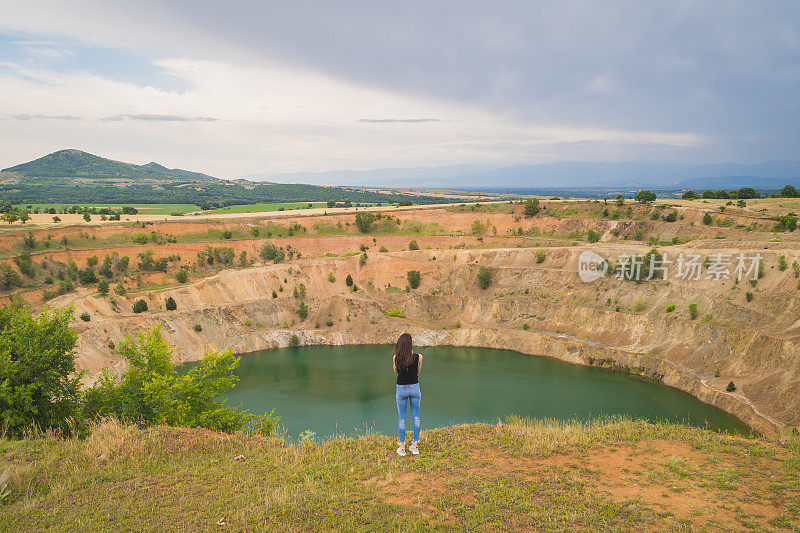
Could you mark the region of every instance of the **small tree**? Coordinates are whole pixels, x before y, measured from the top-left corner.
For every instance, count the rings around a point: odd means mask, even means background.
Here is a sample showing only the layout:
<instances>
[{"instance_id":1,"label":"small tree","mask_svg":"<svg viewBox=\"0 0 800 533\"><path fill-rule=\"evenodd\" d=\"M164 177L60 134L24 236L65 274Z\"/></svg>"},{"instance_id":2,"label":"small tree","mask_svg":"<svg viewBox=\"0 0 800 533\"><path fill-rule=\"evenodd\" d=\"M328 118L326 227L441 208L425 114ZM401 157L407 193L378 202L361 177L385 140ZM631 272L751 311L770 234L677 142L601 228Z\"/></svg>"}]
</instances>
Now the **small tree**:
<instances>
[{"instance_id":1,"label":"small tree","mask_svg":"<svg viewBox=\"0 0 800 533\"><path fill-rule=\"evenodd\" d=\"M348 274L345 281L347 286L350 287L353 285L353 279L351 275L352 274Z\"/></svg>"},{"instance_id":2,"label":"small tree","mask_svg":"<svg viewBox=\"0 0 800 533\"><path fill-rule=\"evenodd\" d=\"M81 320L85 322L87 322L91 320L91 317L89 313L87 312L83 312L80 316Z\"/></svg>"},{"instance_id":3,"label":"small tree","mask_svg":"<svg viewBox=\"0 0 800 533\"><path fill-rule=\"evenodd\" d=\"M42 430L53 428L69 435L70 429L69 419L74 420L78 413L80 397L80 373L75 372L75 350L77 335L69 325L73 312L72 308L51 311L46 310L36 317L21 309L7 307L0 310L0 367L2 374L2 385L0 389L0 416L5 430L11 437L21 437L23 431L35 425Z\"/></svg>"},{"instance_id":4,"label":"small tree","mask_svg":"<svg viewBox=\"0 0 800 533\"><path fill-rule=\"evenodd\" d=\"M416 240L411 240L409 244L409 250L419 250L419 246Z\"/></svg>"},{"instance_id":5,"label":"small tree","mask_svg":"<svg viewBox=\"0 0 800 533\"><path fill-rule=\"evenodd\" d=\"M421 273L417 270L411 270L407 272L407 278L409 285L413 290L419 287L421 280Z\"/></svg>"},{"instance_id":6,"label":"small tree","mask_svg":"<svg viewBox=\"0 0 800 533\"><path fill-rule=\"evenodd\" d=\"M729 392L734 392L737 388L733 381L730 381L726 388L726 391Z\"/></svg>"},{"instance_id":7,"label":"small tree","mask_svg":"<svg viewBox=\"0 0 800 533\"><path fill-rule=\"evenodd\" d=\"M98 290L100 294L104 295L108 294L109 290L109 284L107 280L101 280L98 284Z\"/></svg>"},{"instance_id":8,"label":"small tree","mask_svg":"<svg viewBox=\"0 0 800 533\"><path fill-rule=\"evenodd\" d=\"M690 317L692 320L696 319L699 314L698 307L696 303L693 303L689 305L689 311Z\"/></svg>"},{"instance_id":9,"label":"small tree","mask_svg":"<svg viewBox=\"0 0 800 533\"><path fill-rule=\"evenodd\" d=\"M305 320L307 318L308 314L308 307L305 302L301 302L299 306L297 311L298 315L301 320Z\"/></svg>"},{"instance_id":10,"label":"small tree","mask_svg":"<svg viewBox=\"0 0 800 533\"><path fill-rule=\"evenodd\" d=\"M544 250L540 249L539 251L538 249L535 255L535 259L536 263L542 263L546 258L546 253Z\"/></svg>"},{"instance_id":11,"label":"small tree","mask_svg":"<svg viewBox=\"0 0 800 533\"><path fill-rule=\"evenodd\" d=\"M355 217L355 222L358 229L361 233L368 233L370 230L372 224L376 218L376 216L374 213L365 211L366 212L358 212Z\"/></svg>"},{"instance_id":12,"label":"small tree","mask_svg":"<svg viewBox=\"0 0 800 533\"><path fill-rule=\"evenodd\" d=\"M710 213L706 211L703 216L703 224L707 225L711 225L713 221L712 217Z\"/></svg>"},{"instance_id":13,"label":"small tree","mask_svg":"<svg viewBox=\"0 0 800 533\"><path fill-rule=\"evenodd\" d=\"M87 222L89 222L91 221L91 217L89 213L87 212L86 211L83 215L83 219Z\"/></svg>"},{"instance_id":14,"label":"small tree","mask_svg":"<svg viewBox=\"0 0 800 533\"><path fill-rule=\"evenodd\" d=\"M299 338L296 334L293 334L290 338L289 342L289 346L293 347L297 347L300 343Z\"/></svg>"},{"instance_id":15,"label":"small tree","mask_svg":"<svg viewBox=\"0 0 800 533\"><path fill-rule=\"evenodd\" d=\"M491 281L491 271L487 267L483 266L479 268L478 277L478 284L481 289L486 289L490 285Z\"/></svg>"},{"instance_id":16,"label":"small tree","mask_svg":"<svg viewBox=\"0 0 800 533\"><path fill-rule=\"evenodd\" d=\"M169 296L166 300L165 302L165 306L166 310L172 311L177 309L177 305L173 297Z\"/></svg>"},{"instance_id":17,"label":"small tree","mask_svg":"<svg viewBox=\"0 0 800 533\"><path fill-rule=\"evenodd\" d=\"M525 201L524 206L524 214L526 217L530 217L534 216L540 212L539 202L539 198L530 198Z\"/></svg>"},{"instance_id":18,"label":"small tree","mask_svg":"<svg viewBox=\"0 0 800 533\"><path fill-rule=\"evenodd\" d=\"M175 273L175 279L180 283L186 283L188 280L188 274L187 270L183 269L182 269Z\"/></svg>"},{"instance_id":19,"label":"small tree","mask_svg":"<svg viewBox=\"0 0 800 533\"><path fill-rule=\"evenodd\" d=\"M648 190L643 190L638 192L635 196L636 200L641 203L649 203L653 202L657 199L656 194Z\"/></svg>"},{"instance_id":20,"label":"small tree","mask_svg":"<svg viewBox=\"0 0 800 533\"><path fill-rule=\"evenodd\" d=\"M329 282L333 283L334 282L336 281L335 275L331 272L332 273L329 273L327 278Z\"/></svg>"},{"instance_id":21,"label":"small tree","mask_svg":"<svg viewBox=\"0 0 800 533\"><path fill-rule=\"evenodd\" d=\"M199 324L195 324L194 328L193 328L195 332L201 332L202 330L202 326Z\"/></svg>"},{"instance_id":22,"label":"small tree","mask_svg":"<svg viewBox=\"0 0 800 533\"><path fill-rule=\"evenodd\" d=\"M133 312L135 313L139 313L144 312L148 310L148 306L147 302L143 299L139 299L134 303L133 308Z\"/></svg>"},{"instance_id":23,"label":"small tree","mask_svg":"<svg viewBox=\"0 0 800 533\"><path fill-rule=\"evenodd\" d=\"M784 255L780 255L778 259L778 267L780 271L782 271L786 270L788 266L786 258Z\"/></svg>"},{"instance_id":24,"label":"small tree","mask_svg":"<svg viewBox=\"0 0 800 533\"><path fill-rule=\"evenodd\" d=\"M587 238L588 242L593 243L595 243L599 241L601 236L600 233L592 229L589 229L587 233Z\"/></svg>"}]
</instances>

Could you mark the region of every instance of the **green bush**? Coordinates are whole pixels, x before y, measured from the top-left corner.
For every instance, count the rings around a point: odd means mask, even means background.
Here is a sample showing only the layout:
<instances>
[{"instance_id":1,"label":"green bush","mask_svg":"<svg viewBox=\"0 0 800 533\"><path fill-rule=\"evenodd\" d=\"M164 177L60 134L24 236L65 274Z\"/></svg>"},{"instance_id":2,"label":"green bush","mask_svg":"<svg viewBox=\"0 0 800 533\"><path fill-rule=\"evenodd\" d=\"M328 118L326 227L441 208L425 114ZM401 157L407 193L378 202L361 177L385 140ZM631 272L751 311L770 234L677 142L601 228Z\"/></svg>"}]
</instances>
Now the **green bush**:
<instances>
[{"instance_id":1,"label":"green bush","mask_svg":"<svg viewBox=\"0 0 800 533\"><path fill-rule=\"evenodd\" d=\"M136 313L140 313L148 310L148 306L147 302L143 299L139 299L134 303L133 308L133 312Z\"/></svg>"},{"instance_id":2,"label":"green bush","mask_svg":"<svg viewBox=\"0 0 800 533\"><path fill-rule=\"evenodd\" d=\"M21 437L23 432L36 426L40 430L55 429L65 435L71 434L72 428L79 423L80 389L81 374L75 372L75 349L77 336L69 324L73 312L72 308L50 311L46 309L36 318L23 309L7 307L0 310L0 374L1 378L0 395L0 416L3 426L2 430L12 437Z\"/></svg>"},{"instance_id":3,"label":"green bush","mask_svg":"<svg viewBox=\"0 0 800 533\"><path fill-rule=\"evenodd\" d=\"M101 280L98 284L98 291L101 295L105 295L108 294L109 290L109 284L107 280Z\"/></svg>"},{"instance_id":4,"label":"green bush","mask_svg":"<svg viewBox=\"0 0 800 533\"><path fill-rule=\"evenodd\" d=\"M599 241L601 236L601 234L593 229L589 229L587 233L587 239L589 243L595 243Z\"/></svg>"},{"instance_id":5,"label":"green bush","mask_svg":"<svg viewBox=\"0 0 800 533\"><path fill-rule=\"evenodd\" d=\"M202 330L202 326L199 324L195 324L194 328L193 328L195 332L201 332Z\"/></svg>"},{"instance_id":6,"label":"green bush","mask_svg":"<svg viewBox=\"0 0 800 533\"><path fill-rule=\"evenodd\" d=\"M329 319L326 323L327 326L330 327L334 325L334 324L333 320Z\"/></svg>"},{"instance_id":7,"label":"green bush","mask_svg":"<svg viewBox=\"0 0 800 533\"><path fill-rule=\"evenodd\" d=\"M382 246L379 248L379 252L384 253L388 252L388 248L386 246Z\"/></svg>"},{"instance_id":8,"label":"green bush","mask_svg":"<svg viewBox=\"0 0 800 533\"><path fill-rule=\"evenodd\" d=\"M522 329L526 331L530 329L530 328L529 324L523 322Z\"/></svg>"},{"instance_id":9,"label":"green bush","mask_svg":"<svg viewBox=\"0 0 800 533\"><path fill-rule=\"evenodd\" d=\"M297 347L300 343L299 338L296 334L294 334L290 336L289 346L293 347Z\"/></svg>"},{"instance_id":10,"label":"green bush","mask_svg":"<svg viewBox=\"0 0 800 533\"><path fill-rule=\"evenodd\" d=\"M179 376L173 363L170 345L164 338L160 326L140 333L138 343L130 339L123 340L118 350L128 361L129 369L118 378L106 371L101 376L96 385L86 391L85 400L86 417L95 419L112 416L120 420L145 425L166 425L186 427L201 427L216 431L230 432L249 429L269 434L277 421L257 416L224 403L224 395L239 379L234 372L240 361L231 350L221 352L213 351L205 354L201 362L184 375Z\"/></svg>"},{"instance_id":11,"label":"green bush","mask_svg":"<svg viewBox=\"0 0 800 533\"><path fill-rule=\"evenodd\" d=\"M177 309L177 305L173 297L171 296L167 297L165 304L166 311L167 310L172 311Z\"/></svg>"},{"instance_id":12,"label":"green bush","mask_svg":"<svg viewBox=\"0 0 800 533\"><path fill-rule=\"evenodd\" d=\"M358 212L355 217L355 222L358 229L361 233L368 233L370 230L372 224L376 218L376 216L373 212Z\"/></svg>"},{"instance_id":13,"label":"green bush","mask_svg":"<svg viewBox=\"0 0 800 533\"><path fill-rule=\"evenodd\" d=\"M748 291L745 295L747 301L749 302L753 300L753 293Z\"/></svg>"},{"instance_id":14,"label":"green bush","mask_svg":"<svg viewBox=\"0 0 800 533\"><path fill-rule=\"evenodd\" d=\"M406 314L395 307L393 307L389 314L392 317L406 318Z\"/></svg>"},{"instance_id":15,"label":"green bush","mask_svg":"<svg viewBox=\"0 0 800 533\"><path fill-rule=\"evenodd\" d=\"M233 235L232 231L228 230L224 230L222 234L223 239L227 240L231 239Z\"/></svg>"},{"instance_id":16,"label":"green bush","mask_svg":"<svg viewBox=\"0 0 800 533\"><path fill-rule=\"evenodd\" d=\"M669 213L663 216L662 219L666 222L675 222L677 219L678 215L677 211L674 210Z\"/></svg>"},{"instance_id":17,"label":"green bush","mask_svg":"<svg viewBox=\"0 0 800 533\"><path fill-rule=\"evenodd\" d=\"M336 281L336 279L333 273L329 273L327 277L328 281L332 283Z\"/></svg>"},{"instance_id":18,"label":"green bush","mask_svg":"<svg viewBox=\"0 0 800 533\"><path fill-rule=\"evenodd\" d=\"M188 271L184 269L182 269L175 273L175 279L180 283L186 283L188 280Z\"/></svg>"},{"instance_id":19,"label":"green bush","mask_svg":"<svg viewBox=\"0 0 800 533\"><path fill-rule=\"evenodd\" d=\"M83 312L80 316L81 320L85 322L87 322L91 320L91 317L89 313L87 312Z\"/></svg>"},{"instance_id":20,"label":"green bush","mask_svg":"<svg viewBox=\"0 0 800 533\"><path fill-rule=\"evenodd\" d=\"M478 284L481 289L487 289L491 282L491 271L487 267L483 266L479 268L478 277Z\"/></svg>"},{"instance_id":21,"label":"green bush","mask_svg":"<svg viewBox=\"0 0 800 533\"><path fill-rule=\"evenodd\" d=\"M534 216L540 212L539 202L539 198L530 198L525 201L524 206L523 212L526 217L530 217Z\"/></svg>"},{"instance_id":22,"label":"green bush","mask_svg":"<svg viewBox=\"0 0 800 533\"><path fill-rule=\"evenodd\" d=\"M707 225L711 225L713 221L711 214L709 212L705 212L702 220L703 224Z\"/></svg>"},{"instance_id":23,"label":"green bush","mask_svg":"<svg viewBox=\"0 0 800 533\"><path fill-rule=\"evenodd\" d=\"M348 287L351 287L353 284L353 279L351 275L352 274L348 274L346 278L345 282Z\"/></svg>"},{"instance_id":24,"label":"green bush","mask_svg":"<svg viewBox=\"0 0 800 533\"><path fill-rule=\"evenodd\" d=\"M419 250L419 246L416 240L411 240L409 244L409 250Z\"/></svg>"},{"instance_id":25,"label":"green bush","mask_svg":"<svg viewBox=\"0 0 800 533\"><path fill-rule=\"evenodd\" d=\"M785 271L788 267L787 261L785 256L781 255L778 259L778 267L780 271Z\"/></svg>"},{"instance_id":26,"label":"green bush","mask_svg":"<svg viewBox=\"0 0 800 533\"><path fill-rule=\"evenodd\" d=\"M674 311L675 307L675 305L673 304L668 304L665 310L666 313L670 313Z\"/></svg>"},{"instance_id":27,"label":"green bush","mask_svg":"<svg viewBox=\"0 0 800 533\"><path fill-rule=\"evenodd\" d=\"M688 306L689 310L690 318L693 320L697 318L698 315L699 317L699 312L698 307L696 303L693 303Z\"/></svg>"},{"instance_id":28,"label":"green bush","mask_svg":"<svg viewBox=\"0 0 800 533\"><path fill-rule=\"evenodd\" d=\"M737 388L733 381L730 381L726 388L726 391L729 392L734 392Z\"/></svg>"},{"instance_id":29,"label":"green bush","mask_svg":"<svg viewBox=\"0 0 800 533\"><path fill-rule=\"evenodd\" d=\"M298 315L301 320L305 320L307 318L308 314L308 306L304 303L306 302L301 302L299 306L297 311Z\"/></svg>"},{"instance_id":30,"label":"green bush","mask_svg":"<svg viewBox=\"0 0 800 533\"><path fill-rule=\"evenodd\" d=\"M542 263L546 258L546 253L544 250L540 249L535 253L535 257L536 263Z\"/></svg>"},{"instance_id":31,"label":"green bush","mask_svg":"<svg viewBox=\"0 0 800 533\"><path fill-rule=\"evenodd\" d=\"M119 283L115 286L114 291L116 295L123 296L126 294L126 290L123 284Z\"/></svg>"},{"instance_id":32,"label":"green bush","mask_svg":"<svg viewBox=\"0 0 800 533\"><path fill-rule=\"evenodd\" d=\"M407 272L407 278L409 285L413 290L419 287L421 280L421 273L417 270L411 270Z\"/></svg>"}]
</instances>

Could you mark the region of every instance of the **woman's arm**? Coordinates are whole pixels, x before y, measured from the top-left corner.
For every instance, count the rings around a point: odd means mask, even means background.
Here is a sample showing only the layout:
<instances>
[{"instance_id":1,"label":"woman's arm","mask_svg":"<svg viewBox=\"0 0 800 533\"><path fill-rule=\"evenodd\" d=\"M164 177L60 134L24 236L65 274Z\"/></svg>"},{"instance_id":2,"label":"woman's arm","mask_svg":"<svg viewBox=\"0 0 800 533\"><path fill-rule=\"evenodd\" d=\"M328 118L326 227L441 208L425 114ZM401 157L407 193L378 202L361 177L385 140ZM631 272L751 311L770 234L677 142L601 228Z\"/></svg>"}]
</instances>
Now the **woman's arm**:
<instances>
[{"instance_id":1,"label":"woman's arm","mask_svg":"<svg viewBox=\"0 0 800 533\"><path fill-rule=\"evenodd\" d=\"M396 364L396 356L397 355L393 356L393 370L396 374L398 372Z\"/></svg>"},{"instance_id":2,"label":"woman's arm","mask_svg":"<svg viewBox=\"0 0 800 533\"><path fill-rule=\"evenodd\" d=\"M422 369L423 355L421 354L419 354L418 367L418 374L420 374Z\"/></svg>"}]
</instances>

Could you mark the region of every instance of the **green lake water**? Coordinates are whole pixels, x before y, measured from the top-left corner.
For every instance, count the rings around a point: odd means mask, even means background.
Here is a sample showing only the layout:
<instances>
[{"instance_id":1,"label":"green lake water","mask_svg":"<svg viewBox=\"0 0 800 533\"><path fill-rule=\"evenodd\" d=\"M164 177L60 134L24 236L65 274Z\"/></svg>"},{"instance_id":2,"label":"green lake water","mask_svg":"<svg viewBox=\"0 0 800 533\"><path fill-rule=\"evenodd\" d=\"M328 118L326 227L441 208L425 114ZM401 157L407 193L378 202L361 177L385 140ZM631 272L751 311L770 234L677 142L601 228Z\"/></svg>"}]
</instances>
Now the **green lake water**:
<instances>
[{"instance_id":1,"label":"green lake water","mask_svg":"<svg viewBox=\"0 0 800 533\"><path fill-rule=\"evenodd\" d=\"M423 429L472 422L495 423L508 415L584 420L605 415L623 415L655 421L667 420L736 433L748 433L746 427L729 415L680 391L635 377L598 368L577 366L542 357L533 357L510 351L479 348L449 347L427 347L416 350L424 354L424 364L420 379L422 393L421 414ZM237 373L241 379L227 397L229 403L243 406L255 413L275 411L289 436L295 438L307 428L321 436L362 434L367 429L390 436L396 433L395 375L392 370L391 346L362 345L358 346L311 346L263 351L243 355Z\"/></svg>"}]
</instances>

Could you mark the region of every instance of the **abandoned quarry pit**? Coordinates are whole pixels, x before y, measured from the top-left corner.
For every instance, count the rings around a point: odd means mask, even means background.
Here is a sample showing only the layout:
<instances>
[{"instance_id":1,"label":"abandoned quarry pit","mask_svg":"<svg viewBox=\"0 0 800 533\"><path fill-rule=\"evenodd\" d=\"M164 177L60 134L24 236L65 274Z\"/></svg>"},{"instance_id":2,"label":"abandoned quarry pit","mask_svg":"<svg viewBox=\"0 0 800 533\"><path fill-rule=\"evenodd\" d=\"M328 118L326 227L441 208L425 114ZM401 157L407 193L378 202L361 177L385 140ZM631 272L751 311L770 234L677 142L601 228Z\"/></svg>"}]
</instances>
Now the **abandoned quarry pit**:
<instances>
[{"instance_id":1,"label":"abandoned quarry pit","mask_svg":"<svg viewBox=\"0 0 800 533\"><path fill-rule=\"evenodd\" d=\"M209 217L157 217L127 222L7 225L0 234L1 262L17 269L14 259L27 251L38 268L57 277L73 260L80 269L93 258L130 256L130 268L113 274L110 293L103 295L91 283L44 301L51 284L39 280L3 296L5 303L22 296L33 308L74 306L78 344L76 365L89 383L104 369L124 371L124 361L112 347L141 330L158 324L175 347L176 363L197 361L209 350L232 348L237 354L298 345L392 344L402 332L412 333L416 345L497 348L584 365L600 366L645 377L686 392L729 413L760 434L775 438L800 426L800 340L796 270L785 267L800 259L800 240L794 232L774 232L763 199L751 208L721 210L715 201L669 201L652 204L545 200L537 216L525 217L520 204L507 202L404 208L255 213ZM615 262L619 256L648 253L653 247L673 260L680 254L761 254L765 272L756 283L726 279L654 279L637 282L606 275L589 284L578 277L579 255L587 249ZM139 254L150 254L152 259L169 258L164 272L138 267ZM270 243L288 252L282 262L264 261L259 251ZM382 214L365 233L358 231L355 214L366 211ZM204 254L210 248L227 247L233 259L209 264ZM476 280L481 266L491 271L491 283L483 290ZM407 271L421 273L420 287L408 289ZM133 313L133 302L145 299L149 311ZM308 306L308 317L302 320L296 311L301 300ZM176 282L175 274L183 268L189 276L185 283ZM168 296L177 301L177 310L164 309ZM662 215L676 211L677 221L665 222ZM715 223L703 224L704 213L713 213ZM33 248L25 249L24 237L36 238ZM303 284L305 295L296 298L294 291ZM124 294L114 294L116 285L124 286ZM777 213L791 207L772 205ZM344 283L349 274L356 289ZM408 250L412 239L418 249Z\"/></svg>"}]
</instances>

